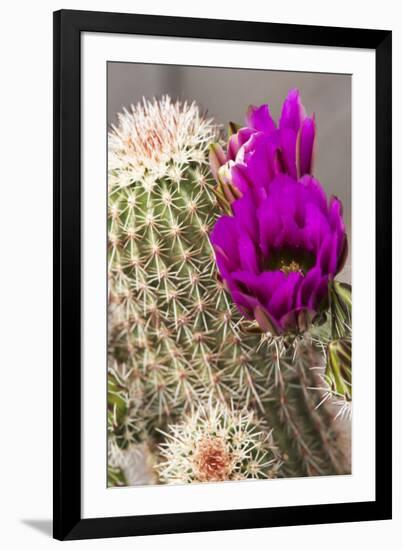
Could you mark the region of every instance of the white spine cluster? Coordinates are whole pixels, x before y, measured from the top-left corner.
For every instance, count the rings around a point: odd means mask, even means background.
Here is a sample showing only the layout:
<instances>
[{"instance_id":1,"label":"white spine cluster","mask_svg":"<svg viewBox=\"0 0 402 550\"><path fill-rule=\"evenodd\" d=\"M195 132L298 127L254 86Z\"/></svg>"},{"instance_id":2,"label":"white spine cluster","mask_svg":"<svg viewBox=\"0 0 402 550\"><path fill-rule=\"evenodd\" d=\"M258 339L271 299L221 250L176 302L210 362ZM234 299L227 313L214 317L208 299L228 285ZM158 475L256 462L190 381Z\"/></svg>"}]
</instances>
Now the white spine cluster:
<instances>
[{"instance_id":1,"label":"white spine cluster","mask_svg":"<svg viewBox=\"0 0 402 550\"><path fill-rule=\"evenodd\" d=\"M173 102L167 94L159 100L155 99L149 101L144 98L142 102L132 106L118 115L118 126L113 126L109 136L109 157L108 161L111 187L123 187L139 182L149 189L157 180L166 177L179 184L185 167L192 162L206 163L206 149L216 135L216 126L213 121L202 116L198 107L194 102L190 103L177 101Z\"/></svg>"},{"instance_id":2,"label":"white spine cluster","mask_svg":"<svg viewBox=\"0 0 402 550\"><path fill-rule=\"evenodd\" d=\"M273 442L272 432L261 425L253 413L247 410L236 411L221 403L213 405L210 401L207 407L200 407L193 413L185 417L181 423L169 426L169 433L164 433L165 441L159 448L162 460L157 467L160 477L165 483L176 484L267 478L276 477L281 464L280 456Z\"/></svg>"}]
</instances>

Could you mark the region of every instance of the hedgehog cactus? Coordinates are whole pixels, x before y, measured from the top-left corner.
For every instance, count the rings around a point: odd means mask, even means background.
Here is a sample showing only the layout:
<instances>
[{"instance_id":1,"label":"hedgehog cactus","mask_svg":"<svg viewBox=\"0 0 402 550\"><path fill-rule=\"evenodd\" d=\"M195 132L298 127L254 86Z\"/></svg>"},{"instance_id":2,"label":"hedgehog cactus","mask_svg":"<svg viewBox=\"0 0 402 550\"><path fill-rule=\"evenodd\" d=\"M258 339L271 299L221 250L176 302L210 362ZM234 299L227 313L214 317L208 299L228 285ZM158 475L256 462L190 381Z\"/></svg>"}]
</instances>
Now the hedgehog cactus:
<instances>
[{"instance_id":1,"label":"hedgehog cactus","mask_svg":"<svg viewBox=\"0 0 402 550\"><path fill-rule=\"evenodd\" d=\"M247 402L260 398L255 385L264 378L255 370L252 345L256 337L241 334L237 325L240 318L227 298L223 285L217 278L214 256L209 240L209 232L218 214L208 164L208 146L217 136L217 129L212 122L201 117L196 106L171 102L167 97L160 102L144 103L123 114L118 127L113 129L109 138L109 258L110 350L115 362L111 366L111 379L121 380L118 386L127 388L121 393L130 396L126 409L136 410L139 425L157 426L172 415L179 414L201 399L214 395L219 399L228 396ZM127 436L137 440L141 438L131 421L126 418Z\"/></svg>"},{"instance_id":2,"label":"hedgehog cactus","mask_svg":"<svg viewBox=\"0 0 402 550\"><path fill-rule=\"evenodd\" d=\"M233 409L247 409L262 420L272 443L277 445L284 462L277 475L286 476L344 473L348 468L338 444L338 430L333 413L325 404L317 408L323 392L309 389L322 385L320 375L325 378L325 356L313 330L300 337L263 333L252 319L247 321L234 304L216 267L214 254L209 235L221 212L216 199L215 183L209 169L208 154L211 143L218 141L220 133L213 121L202 116L196 105L171 101L168 96L159 100L145 101L122 113L109 135L109 195L108 216L109 248L109 359L108 424L110 444L123 453L144 441L157 458L168 457L164 438L171 426L195 415L209 402L232 404ZM118 460L109 460L109 476L111 485L125 484ZM166 472L159 481L169 481Z\"/></svg>"},{"instance_id":3,"label":"hedgehog cactus","mask_svg":"<svg viewBox=\"0 0 402 550\"><path fill-rule=\"evenodd\" d=\"M191 416L185 416L179 424L169 426L169 432L165 434L165 442L160 445L162 458L157 468L163 481L170 483L185 483L209 481L221 481L268 478L277 476L282 462L278 450L273 443L272 431L267 432L262 422L255 418L253 412L242 410L236 411L231 407L221 404L212 405L210 401L205 408L201 405Z\"/></svg>"}]
</instances>

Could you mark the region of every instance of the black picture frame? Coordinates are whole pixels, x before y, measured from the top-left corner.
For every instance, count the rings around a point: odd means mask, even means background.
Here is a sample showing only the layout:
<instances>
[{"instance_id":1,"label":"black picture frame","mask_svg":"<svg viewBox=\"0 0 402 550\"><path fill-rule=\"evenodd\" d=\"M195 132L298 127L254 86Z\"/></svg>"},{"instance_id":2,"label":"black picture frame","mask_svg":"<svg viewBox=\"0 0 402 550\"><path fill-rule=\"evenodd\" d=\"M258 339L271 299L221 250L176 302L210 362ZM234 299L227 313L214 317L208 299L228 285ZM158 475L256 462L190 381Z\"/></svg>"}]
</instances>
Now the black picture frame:
<instances>
[{"instance_id":1,"label":"black picture frame","mask_svg":"<svg viewBox=\"0 0 402 550\"><path fill-rule=\"evenodd\" d=\"M62 10L54 13L54 513L53 534L55 538L63 540L266 527L389 519L392 513L391 444L391 320L392 297L391 292L392 240L391 217L391 141L392 129L391 106L391 74L392 36L390 31L203 19L112 13ZM376 497L374 501L348 503L153 515L83 519L81 513L81 198L80 174L81 168L81 105L81 58L80 40L82 32L133 34L338 47L373 49L376 57L376 353Z\"/></svg>"}]
</instances>

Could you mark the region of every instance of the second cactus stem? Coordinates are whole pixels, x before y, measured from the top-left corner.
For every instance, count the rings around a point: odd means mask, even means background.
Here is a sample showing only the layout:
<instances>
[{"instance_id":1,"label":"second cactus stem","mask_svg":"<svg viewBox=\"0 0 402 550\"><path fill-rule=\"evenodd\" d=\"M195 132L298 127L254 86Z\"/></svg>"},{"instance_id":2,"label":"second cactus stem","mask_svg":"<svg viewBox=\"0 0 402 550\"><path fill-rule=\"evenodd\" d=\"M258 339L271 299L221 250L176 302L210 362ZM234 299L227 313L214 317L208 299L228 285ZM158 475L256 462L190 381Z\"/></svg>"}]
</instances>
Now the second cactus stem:
<instances>
[{"instance_id":1,"label":"second cactus stem","mask_svg":"<svg viewBox=\"0 0 402 550\"><path fill-rule=\"evenodd\" d=\"M268 396L264 403L264 414L268 424L273 428L276 441L283 454L283 465L281 475L289 477L341 474L350 473L350 458L341 443L343 428L341 419L336 419L336 410L332 410L326 399L328 392L323 375L325 368L323 355L314 348L312 344L299 342L295 346L281 351L275 346L271 346L268 359L269 369L273 374Z\"/></svg>"}]
</instances>

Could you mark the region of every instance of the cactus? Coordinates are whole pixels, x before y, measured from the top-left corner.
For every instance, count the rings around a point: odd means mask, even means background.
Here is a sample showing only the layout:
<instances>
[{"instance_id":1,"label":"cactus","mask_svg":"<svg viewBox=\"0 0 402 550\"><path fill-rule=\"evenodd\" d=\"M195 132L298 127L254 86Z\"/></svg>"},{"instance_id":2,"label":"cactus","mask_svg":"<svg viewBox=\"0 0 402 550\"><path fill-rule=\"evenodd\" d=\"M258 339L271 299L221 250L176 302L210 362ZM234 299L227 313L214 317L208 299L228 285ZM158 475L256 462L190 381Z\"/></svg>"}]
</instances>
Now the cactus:
<instances>
[{"instance_id":1,"label":"cactus","mask_svg":"<svg viewBox=\"0 0 402 550\"><path fill-rule=\"evenodd\" d=\"M178 425L169 425L169 432L163 434L167 439L160 445L161 453L161 461L158 465L161 479L169 483L182 483L222 481L267 478L276 477L282 463L278 450L273 443L272 431L267 432L262 422L255 418L254 413L246 410L236 411L226 405L218 404L212 406L211 401L207 407L200 406L191 416L187 416Z\"/></svg>"},{"instance_id":2,"label":"cactus","mask_svg":"<svg viewBox=\"0 0 402 550\"><path fill-rule=\"evenodd\" d=\"M212 402L227 407L220 410L222 419L229 404L232 417L245 408L257 423L262 421L271 446L277 446L283 464L274 475L293 476L345 473L348 468L338 444L338 426L326 404L318 407L323 395L319 378L324 371L325 354L320 345L305 345L319 339L313 331L301 337L274 336L257 330L255 323L245 320L234 306L216 269L214 253L209 238L210 230L220 213L208 164L208 146L222 135L213 121L202 116L196 105L171 101L167 96L159 100L145 101L120 114L117 126L112 128L109 137L108 239L109 243L109 368L108 421L109 443L114 451L114 459L109 458L109 484L114 485L132 484L124 474L124 461L119 453L133 453L136 445L145 445L158 461L168 460L173 448L166 438L175 425L176 435ZM167 470L158 465L154 470L160 473L159 482L170 482ZM175 469L175 480L180 477Z\"/></svg>"}]
</instances>

